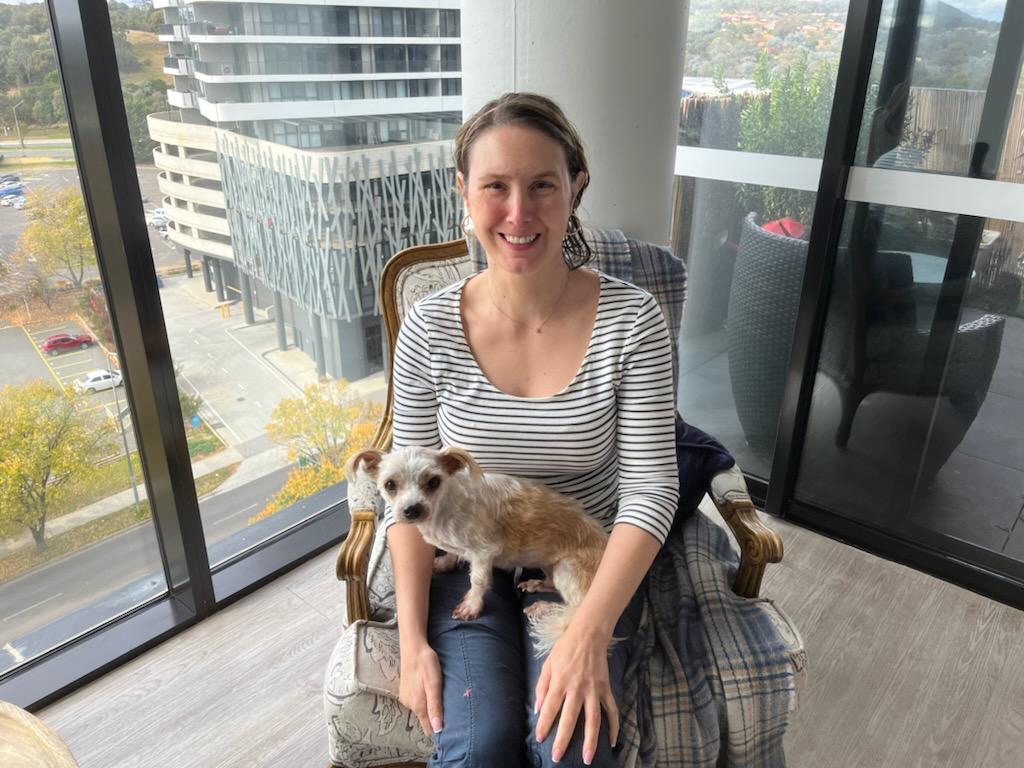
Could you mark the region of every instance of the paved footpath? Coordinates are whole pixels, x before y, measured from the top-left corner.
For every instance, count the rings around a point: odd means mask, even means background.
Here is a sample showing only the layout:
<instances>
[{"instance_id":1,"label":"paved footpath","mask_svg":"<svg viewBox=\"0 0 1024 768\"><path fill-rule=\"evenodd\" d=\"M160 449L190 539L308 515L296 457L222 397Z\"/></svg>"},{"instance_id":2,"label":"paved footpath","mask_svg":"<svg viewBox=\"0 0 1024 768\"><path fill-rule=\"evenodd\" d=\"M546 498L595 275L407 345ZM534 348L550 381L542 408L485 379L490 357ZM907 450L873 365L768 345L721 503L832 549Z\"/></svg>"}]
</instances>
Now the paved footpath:
<instances>
[{"instance_id":1,"label":"paved footpath","mask_svg":"<svg viewBox=\"0 0 1024 768\"><path fill-rule=\"evenodd\" d=\"M134 503L134 493L130 487L123 491L47 522L46 533L48 538L127 508ZM243 460L241 454L233 448L228 448L216 454L192 464L193 477L198 478ZM34 546L34 542L30 533L26 533L14 538L0 541L0 557ZM138 485L139 497L144 497L146 490L143 485Z\"/></svg>"}]
</instances>

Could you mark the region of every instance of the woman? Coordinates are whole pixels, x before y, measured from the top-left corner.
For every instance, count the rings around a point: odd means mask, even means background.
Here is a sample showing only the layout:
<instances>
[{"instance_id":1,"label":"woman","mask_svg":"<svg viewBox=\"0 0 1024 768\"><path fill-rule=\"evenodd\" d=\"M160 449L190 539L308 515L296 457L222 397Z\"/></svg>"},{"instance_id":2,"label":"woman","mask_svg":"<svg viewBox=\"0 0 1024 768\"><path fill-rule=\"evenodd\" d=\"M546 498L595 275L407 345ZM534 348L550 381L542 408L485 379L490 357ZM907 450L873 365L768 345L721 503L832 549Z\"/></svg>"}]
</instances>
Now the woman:
<instances>
[{"instance_id":1,"label":"woman","mask_svg":"<svg viewBox=\"0 0 1024 768\"><path fill-rule=\"evenodd\" d=\"M430 577L433 552L411 525L390 525L386 535L394 566L401 653L401 701L416 713L425 731L435 735L435 765L521 765L524 754L533 765L550 765L566 758L577 764L613 765L618 723L617 694L640 611L638 589L669 530L678 500L670 340L654 298L634 286L580 267L591 257L575 212L589 180L581 139L558 107L548 99L532 94L508 94L486 105L462 126L456 138L457 183L468 214L463 226L477 237L486 254L487 269L416 304L404 321L395 354L394 444L461 445L471 450L485 469L536 478L575 498L610 531L610 541L590 591L569 627L545 659L535 659L521 611L539 596L518 594L510 573L497 572L481 617L469 623L453 619L450 612L467 588L466 572Z\"/></svg>"}]
</instances>

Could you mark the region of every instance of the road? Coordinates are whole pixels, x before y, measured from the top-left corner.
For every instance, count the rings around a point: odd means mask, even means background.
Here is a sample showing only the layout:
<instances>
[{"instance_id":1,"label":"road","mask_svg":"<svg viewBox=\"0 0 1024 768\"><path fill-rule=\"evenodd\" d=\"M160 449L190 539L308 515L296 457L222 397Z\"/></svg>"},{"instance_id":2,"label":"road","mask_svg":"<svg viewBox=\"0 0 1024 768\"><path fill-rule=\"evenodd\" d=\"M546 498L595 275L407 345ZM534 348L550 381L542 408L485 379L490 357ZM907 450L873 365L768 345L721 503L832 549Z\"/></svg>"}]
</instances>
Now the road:
<instances>
[{"instance_id":1,"label":"road","mask_svg":"<svg viewBox=\"0 0 1024 768\"><path fill-rule=\"evenodd\" d=\"M135 527L3 585L0 609L0 647L76 609L107 596L128 584L153 573L155 590L162 591L164 585L154 526L147 524ZM236 489L212 494L201 500L201 516L208 546L246 528L250 517L258 513L285 482L291 467L285 467Z\"/></svg>"}]
</instances>

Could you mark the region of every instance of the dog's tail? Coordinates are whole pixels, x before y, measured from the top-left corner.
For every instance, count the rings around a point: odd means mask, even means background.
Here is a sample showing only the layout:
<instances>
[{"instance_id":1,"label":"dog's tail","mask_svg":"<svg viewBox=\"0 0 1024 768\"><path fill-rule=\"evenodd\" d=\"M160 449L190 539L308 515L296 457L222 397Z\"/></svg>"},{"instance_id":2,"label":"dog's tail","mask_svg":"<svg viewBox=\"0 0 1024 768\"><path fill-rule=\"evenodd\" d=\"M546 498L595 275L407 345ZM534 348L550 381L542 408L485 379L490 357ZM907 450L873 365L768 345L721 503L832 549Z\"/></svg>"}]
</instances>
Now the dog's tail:
<instances>
[{"instance_id":1,"label":"dog's tail","mask_svg":"<svg viewBox=\"0 0 1024 768\"><path fill-rule=\"evenodd\" d=\"M554 602L545 604L545 610L528 614L529 630L533 641L536 658L541 658L547 654L565 631L576 612L577 606Z\"/></svg>"}]
</instances>

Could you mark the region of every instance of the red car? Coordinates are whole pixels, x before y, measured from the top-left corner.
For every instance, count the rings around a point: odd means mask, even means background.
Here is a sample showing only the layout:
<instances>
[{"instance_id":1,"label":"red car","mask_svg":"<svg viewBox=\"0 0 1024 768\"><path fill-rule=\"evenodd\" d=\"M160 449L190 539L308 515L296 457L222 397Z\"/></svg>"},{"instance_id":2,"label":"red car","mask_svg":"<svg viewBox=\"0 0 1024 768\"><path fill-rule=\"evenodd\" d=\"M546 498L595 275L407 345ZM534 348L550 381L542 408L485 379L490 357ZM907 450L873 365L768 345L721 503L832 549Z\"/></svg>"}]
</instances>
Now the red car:
<instances>
[{"instance_id":1,"label":"red car","mask_svg":"<svg viewBox=\"0 0 1024 768\"><path fill-rule=\"evenodd\" d=\"M62 351L72 349L86 349L94 343L92 337L88 335L79 335L75 336L64 334L51 336L46 338L41 345L41 349L49 355L55 355Z\"/></svg>"}]
</instances>

